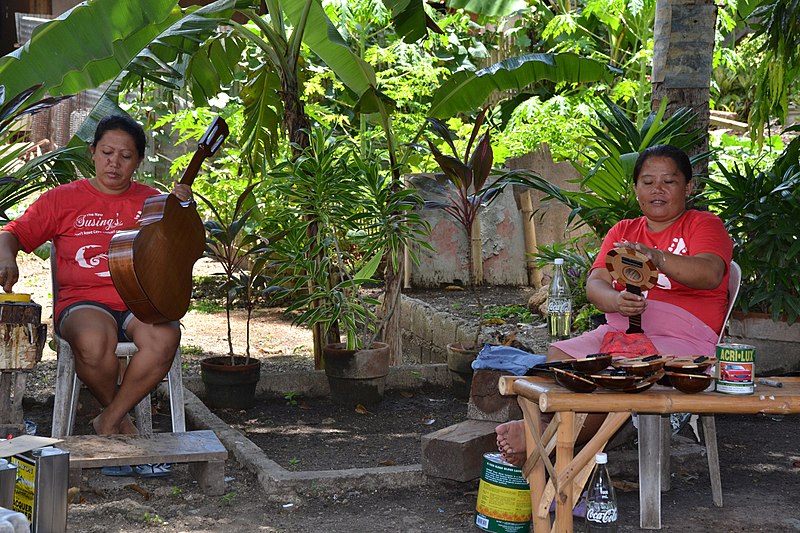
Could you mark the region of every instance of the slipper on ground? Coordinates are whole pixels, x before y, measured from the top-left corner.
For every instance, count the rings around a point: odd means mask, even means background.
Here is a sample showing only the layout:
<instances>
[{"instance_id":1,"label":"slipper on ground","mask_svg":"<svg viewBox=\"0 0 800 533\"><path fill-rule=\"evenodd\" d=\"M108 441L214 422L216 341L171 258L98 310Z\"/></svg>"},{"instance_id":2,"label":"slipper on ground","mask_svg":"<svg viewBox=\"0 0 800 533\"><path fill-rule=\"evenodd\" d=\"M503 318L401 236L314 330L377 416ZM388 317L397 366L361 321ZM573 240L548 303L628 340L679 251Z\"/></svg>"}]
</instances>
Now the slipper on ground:
<instances>
[{"instance_id":1,"label":"slipper on ground","mask_svg":"<svg viewBox=\"0 0 800 533\"><path fill-rule=\"evenodd\" d=\"M153 463L151 464L144 464L138 465L133 469L139 476L147 478L155 478L167 476L171 474L170 466L165 463Z\"/></svg>"},{"instance_id":2,"label":"slipper on ground","mask_svg":"<svg viewBox=\"0 0 800 533\"><path fill-rule=\"evenodd\" d=\"M109 466L101 468L101 474L114 477L132 476L134 471L132 467L127 465L121 466Z\"/></svg>"}]
</instances>

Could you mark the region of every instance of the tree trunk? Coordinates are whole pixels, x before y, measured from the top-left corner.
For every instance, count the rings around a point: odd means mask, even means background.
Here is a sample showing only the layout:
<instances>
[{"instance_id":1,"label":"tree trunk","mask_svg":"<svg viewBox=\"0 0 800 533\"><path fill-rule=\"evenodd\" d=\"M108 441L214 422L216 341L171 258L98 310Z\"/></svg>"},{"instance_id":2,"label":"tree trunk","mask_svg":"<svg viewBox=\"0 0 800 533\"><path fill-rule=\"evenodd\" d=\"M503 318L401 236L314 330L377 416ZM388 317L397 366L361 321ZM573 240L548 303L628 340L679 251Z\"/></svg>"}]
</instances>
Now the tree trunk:
<instances>
[{"instance_id":1,"label":"tree trunk","mask_svg":"<svg viewBox=\"0 0 800 533\"><path fill-rule=\"evenodd\" d=\"M392 258L387 256L386 265L384 271L384 282L385 290L382 313L388 313L383 332L383 341L389 345L390 355L390 365L395 366L401 364L403 359L402 332L400 323L401 313L400 304L404 265L402 261L398 261L398 267L396 271L392 263ZM403 254L398 254L400 258Z\"/></svg>"},{"instance_id":2,"label":"tree trunk","mask_svg":"<svg viewBox=\"0 0 800 533\"><path fill-rule=\"evenodd\" d=\"M653 91L651 102L652 109L657 109L662 99L667 98L667 116L672 115L678 108L685 107L693 109L698 115L695 126L707 132L709 123L709 95L717 9L713 0L657 0L655 20L653 71L652 77ZM693 149L691 155L708 151L708 139L706 135L701 142ZM708 170L707 162L702 162L694 171L705 176Z\"/></svg>"}]
</instances>

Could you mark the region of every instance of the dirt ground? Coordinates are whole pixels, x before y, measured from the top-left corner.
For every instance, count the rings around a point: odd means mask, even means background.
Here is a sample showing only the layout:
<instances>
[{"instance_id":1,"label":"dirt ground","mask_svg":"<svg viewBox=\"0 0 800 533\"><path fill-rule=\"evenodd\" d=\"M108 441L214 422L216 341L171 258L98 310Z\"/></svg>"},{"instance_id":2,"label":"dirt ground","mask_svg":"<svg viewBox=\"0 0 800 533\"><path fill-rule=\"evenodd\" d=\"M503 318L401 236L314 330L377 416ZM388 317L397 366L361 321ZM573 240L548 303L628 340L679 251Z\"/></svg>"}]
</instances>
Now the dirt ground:
<instances>
[{"instance_id":1,"label":"dirt ground","mask_svg":"<svg viewBox=\"0 0 800 533\"><path fill-rule=\"evenodd\" d=\"M305 491L299 494L266 495L253 475L230 458L226 465L227 493L223 496L205 496L194 484L185 465L176 465L170 477L158 479L104 477L97 471L84 471L79 494L69 508L68 530L78 532L133 532L151 530L182 532L270 532L429 531L458 532L472 529L479 480L463 483L431 478L414 490ZM420 436L465 418L467 406L440 389L409 392L391 392L384 403L366 414L338 408L324 398L292 398L260 401L248 411L219 411L215 413L267 451L267 455L289 471L419 463ZM797 497L800 492L800 417L719 416L717 424L725 508L713 507L707 471L702 460L693 466L672 469L672 490L662 497L662 529L680 532L769 532L800 531ZM286 372L312 368L309 333L291 326L278 310L258 312L252 323L253 354L262 360L265 372ZM198 360L207 355L227 353L225 313L206 314L190 312L184 321L183 345L186 374L197 372ZM54 355L48 351L30 381L24 404L26 417L36 422L40 435L49 435L55 365ZM638 531L637 474L633 470L617 475L621 532ZM21 263L24 278L16 290L34 294L34 300L47 306L49 295L48 263L26 257ZM456 292L439 297L453 310L467 306ZM238 311L233 318L237 338L242 338L243 316ZM164 409L156 405L156 424L166 424Z\"/></svg>"}]
</instances>

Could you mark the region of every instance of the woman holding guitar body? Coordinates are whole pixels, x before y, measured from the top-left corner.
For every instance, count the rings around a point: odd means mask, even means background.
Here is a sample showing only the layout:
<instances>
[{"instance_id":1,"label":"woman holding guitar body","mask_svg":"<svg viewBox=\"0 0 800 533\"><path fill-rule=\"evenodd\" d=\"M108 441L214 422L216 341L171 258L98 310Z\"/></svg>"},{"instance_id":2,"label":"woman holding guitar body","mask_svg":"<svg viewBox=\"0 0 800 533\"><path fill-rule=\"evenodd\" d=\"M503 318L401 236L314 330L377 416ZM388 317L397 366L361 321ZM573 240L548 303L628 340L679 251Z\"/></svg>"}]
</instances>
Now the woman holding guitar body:
<instances>
[{"instance_id":1,"label":"woman holding guitar body","mask_svg":"<svg viewBox=\"0 0 800 533\"><path fill-rule=\"evenodd\" d=\"M53 316L56 330L71 346L74 353L77 375L104 407L103 412L92 421L97 434L136 434L137 430L128 416L129 411L159 383L168 372L180 341L180 330L177 321L155 324L144 323L133 315L117 292L110 276L108 264L109 242L118 229L133 226L140 216L145 199L160 194L157 189L132 181L132 176L144 157L145 135L141 126L128 116L107 116L98 125L90 150L95 166L95 176L59 186L45 193L30 206L23 215L0 230L0 284L7 293L11 291L19 276L16 259L19 249L28 252L51 239L55 246L59 290ZM128 365L121 385L117 386L118 364L115 349L118 341L133 341L139 349ZM177 183L171 192L182 202L191 199L191 186Z\"/></svg>"}]
</instances>

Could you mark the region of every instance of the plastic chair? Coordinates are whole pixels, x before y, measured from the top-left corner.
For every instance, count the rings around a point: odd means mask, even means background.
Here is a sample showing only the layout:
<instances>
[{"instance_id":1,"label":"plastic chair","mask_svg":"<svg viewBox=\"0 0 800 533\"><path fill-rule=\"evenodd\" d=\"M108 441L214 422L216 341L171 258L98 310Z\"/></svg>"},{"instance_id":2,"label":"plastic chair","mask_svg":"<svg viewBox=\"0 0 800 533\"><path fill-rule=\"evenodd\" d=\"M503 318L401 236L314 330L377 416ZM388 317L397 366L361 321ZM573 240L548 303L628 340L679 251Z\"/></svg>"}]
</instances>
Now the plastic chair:
<instances>
[{"instance_id":1,"label":"plastic chair","mask_svg":"<svg viewBox=\"0 0 800 533\"><path fill-rule=\"evenodd\" d=\"M58 438L72 435L81 383L75 371L74 356L70 344L54 332L53 337L56 345L57 359L57 367L55 387L55 399L53 411L51 437ZM173 432L186 432L180 348L178 348L167 376L170 404L172 428ZM136 406L134 411L137 428L141 436L149 437L153 433L152 426L151 401L149 393ZM127 362L138 350L134 342L119 342L115 351L120 360L121 368L127 367ZM58 288L56 274L55 246L51 245L50 255L53 302L57 299Z\"/></svg>"},{"instance_id":2,"label":"plastic chair","mask_svg":"<svg viewBox=\"0 0 800 533\"><path fill-rule=\"evenodd\" d=\"M703 437L708 462L713 502L718 507L723 507L723 502L718 450L715 425L715 418L713 414L702 414L700 415L692 415L690 423L696 427L696 420L699 418L703 431ZM733 260L730 265L730 269L727 310L718 340L720 344L723 340L730 316L740 289L742 275L740 266ZM662 490L669 490L669 470L670 458L669 451L670 447L668 443L662 446ZM662 427L662 434L668 439L672 432L669 417L664 417L666 427Z\"/></svg>"}]
</instances>

